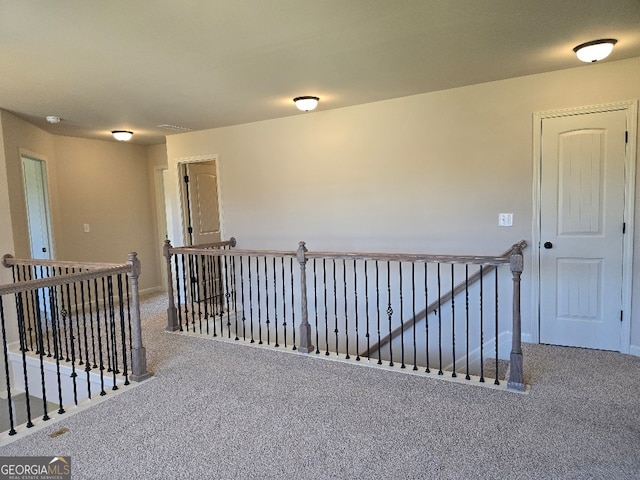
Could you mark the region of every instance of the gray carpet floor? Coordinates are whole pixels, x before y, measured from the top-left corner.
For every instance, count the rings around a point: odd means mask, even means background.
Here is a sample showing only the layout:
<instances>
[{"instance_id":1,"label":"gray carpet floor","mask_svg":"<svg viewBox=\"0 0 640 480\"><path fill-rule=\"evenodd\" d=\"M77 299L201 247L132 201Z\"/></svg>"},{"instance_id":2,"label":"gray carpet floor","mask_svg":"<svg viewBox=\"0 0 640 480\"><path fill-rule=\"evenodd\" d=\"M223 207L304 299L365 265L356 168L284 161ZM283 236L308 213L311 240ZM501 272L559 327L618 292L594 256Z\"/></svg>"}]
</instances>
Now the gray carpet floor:
<instances>
[{"instance_id":1,"label":"gray carpet floor","mask_svg":"<svg viewBox=\"0 0 640 480\"><path fill-rule=\"evenodd\" d=\"M146 298L143 307L143 337L153 378L96 405L0 447L0 456L59 455L71 456L73 479L273 479L303 478L324 479L636 479L640 477L640 358L608 352L535 345L524 345L526 379L531 385L530 394L519 394L347 364L305 356L164 332L166 320L164 297ZM62 428L69 431L54 438L49 436Z\"/></svg>"}]
</instances>

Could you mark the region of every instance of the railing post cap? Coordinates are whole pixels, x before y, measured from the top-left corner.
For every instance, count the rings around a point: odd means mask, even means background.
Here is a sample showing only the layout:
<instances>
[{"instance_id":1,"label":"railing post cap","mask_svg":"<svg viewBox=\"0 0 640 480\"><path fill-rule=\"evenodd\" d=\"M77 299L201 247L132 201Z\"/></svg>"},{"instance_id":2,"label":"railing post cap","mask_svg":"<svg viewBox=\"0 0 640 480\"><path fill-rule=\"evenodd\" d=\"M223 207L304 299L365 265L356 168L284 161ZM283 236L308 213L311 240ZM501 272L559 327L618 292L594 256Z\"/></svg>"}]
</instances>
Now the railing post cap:
<instances>
[{"instance_id":1,"label":"railing post cap","mask_svg":"<svg viewBox=\"0 0 640 480\"><path fill-rule=\"evenodd\" d=\"M304 241L299 241L299 246L297 250L297 258L300 264L301 263L306 263L306 259L305 254L307 251L306 245Z\"/></svg>"},{"instance_id":2,"label":"railing post cap","mask_svg":"<svg viewBox=\"0 0 640 480\"><path fill-rule=\"evenodd\" d=\"M132 270L130 274L131 275L139 276L141 273L141 263L139 259L137 257L137 252L130 252L128 256L128 261L132 266Z\"/></svg>"},{"instance_id":3,"label":"railing post cap","mask_svg":"<svg viewBox=\"0 0 640 480\"><path fill-rule=\"evenodd\" d=\"M9 259L13 258L13 255L9 254L5 254L2 258L2 264L4 267L9 268L10 266L7 261Z\"/></svg>"},{"instance_id":4,"label":"railing post cap","mask_svg":"<svg viewBox=\"0 0 640 480\"><path fill-rule=\"evenodd\" d=\"M237 243L235 237L231 237L230 240L230 245L233 247L235 247Z\"/></svg>"}]
</instances>

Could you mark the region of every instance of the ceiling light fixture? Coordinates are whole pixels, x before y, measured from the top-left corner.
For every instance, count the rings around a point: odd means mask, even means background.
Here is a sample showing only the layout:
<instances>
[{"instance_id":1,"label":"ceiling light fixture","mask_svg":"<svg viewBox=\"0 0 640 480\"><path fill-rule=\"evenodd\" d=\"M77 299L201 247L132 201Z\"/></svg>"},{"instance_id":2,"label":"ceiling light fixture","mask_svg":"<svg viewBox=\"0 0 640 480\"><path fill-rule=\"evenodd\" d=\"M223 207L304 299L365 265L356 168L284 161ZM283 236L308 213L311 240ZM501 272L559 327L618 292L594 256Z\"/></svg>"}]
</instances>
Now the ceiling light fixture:
<instances>
[{"instance_id":1,"label":"ceiling light fixture","mask_svg":"<svg viewBox=\"0 0 640 480\"><path fill-rule=\"evenodd\" d=\"M319 97L311 96L301 96L293 99L298 109L304 111L310 111L316 108L319 101Z\"/></svg>"},{"instance_id":2,"label":"ceiling light fixture","mask_svg":"<svg viewBox=\"0 0 640 480\"><path fill-rule=\"evenodd\" d=\"M60 122L61 121L60 117L53 115L48 115L50 116L46 116L46 121L51 124L56 124Z\"/></svg>"},{"instance_id":3,"label":"ceiling light fixture","mask_svg":"<svg viewBox=\"0 0 640 480\"><path fill-rule=\"evenodd\" d=\"M573 49L579 60L588 63L593 63L601 60L607 57L611 52L617 41L616 39L601 39L584 43L577 46Z\"/></svg>"},{"instance_id":4,"label":"ceiling light fixture","mask_svg":"<svg viewBox=\"0 0 640 480\"><path fill-rule=\"evenodd\" d=\"M121 130L115 130L111 132L114 138L119 141L127 141L131 139L133 135L133 132L129 131Z\"/></svg>"}]
</instances>

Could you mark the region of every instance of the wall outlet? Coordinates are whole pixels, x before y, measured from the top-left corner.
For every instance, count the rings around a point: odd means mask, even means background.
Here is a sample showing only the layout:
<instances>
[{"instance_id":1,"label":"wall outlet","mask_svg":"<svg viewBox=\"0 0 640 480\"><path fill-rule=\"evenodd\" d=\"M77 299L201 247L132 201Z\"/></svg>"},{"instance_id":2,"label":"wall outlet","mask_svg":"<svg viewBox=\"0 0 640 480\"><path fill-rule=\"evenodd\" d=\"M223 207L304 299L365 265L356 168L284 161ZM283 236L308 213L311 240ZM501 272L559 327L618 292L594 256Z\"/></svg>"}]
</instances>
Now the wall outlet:
<instances>
[{"instance_id":1,"label":"wall outlet","mask_svg":"<svg viewBox=\"0 0 640 480\"><path fill-rule=\"evenodd\" d=\"M513 224L513 214L511 213L499 213L498 218L498 225L500 226L511 227Z\"/></svg>"},{"instance_id":2,"label":"wall outlet","mask_svg":"<svg viewBox=\"0 0 640 480\"><path fill-rule=\"evenodd\" d=\"M84 233L89 233L90 231L90 225L86 223L83 225L83 229Z\"/></svg>"}]
</instances>

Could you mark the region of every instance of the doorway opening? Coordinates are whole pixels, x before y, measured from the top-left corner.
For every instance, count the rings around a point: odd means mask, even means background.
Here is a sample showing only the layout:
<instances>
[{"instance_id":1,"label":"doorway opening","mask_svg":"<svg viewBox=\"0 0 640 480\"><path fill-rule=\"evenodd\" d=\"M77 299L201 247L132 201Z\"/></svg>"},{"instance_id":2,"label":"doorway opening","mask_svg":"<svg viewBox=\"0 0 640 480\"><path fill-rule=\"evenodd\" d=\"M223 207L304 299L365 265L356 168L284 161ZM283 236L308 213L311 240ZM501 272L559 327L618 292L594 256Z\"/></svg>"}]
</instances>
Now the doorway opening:
<instances>
[{"instance_id":1,"label":"doorway opening","mask_svg":"<svg viewBox=\"0 0 640 480\"><path fill-rule=\"evenodd\" d=\"M54 247L48 189L46 162L33 156L21 154L28 228L29 233L30 249L31 258L49 260L54 258Z\"/></svg>"}]
</instances>

